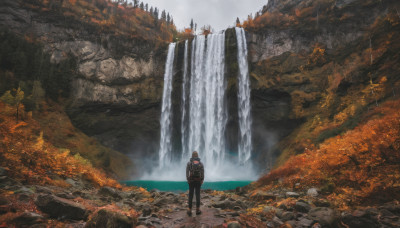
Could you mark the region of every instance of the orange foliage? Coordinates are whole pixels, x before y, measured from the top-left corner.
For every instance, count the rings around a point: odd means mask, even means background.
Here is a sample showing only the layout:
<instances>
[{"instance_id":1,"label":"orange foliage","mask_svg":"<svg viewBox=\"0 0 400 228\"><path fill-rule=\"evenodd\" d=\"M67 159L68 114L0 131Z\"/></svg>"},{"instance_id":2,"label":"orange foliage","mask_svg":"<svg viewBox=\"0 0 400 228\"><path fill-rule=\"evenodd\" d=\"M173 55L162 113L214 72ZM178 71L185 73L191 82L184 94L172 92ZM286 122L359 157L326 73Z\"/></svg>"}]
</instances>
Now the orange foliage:
<instances>
[{"instance_id":1,"label":"orange foliage","mask_svg":"<svg viewBox=\"0 0 400 228\"><path fill-rule=\"evenodd\" d=\"M60 14L70 20L67 21L77 21L84 26L92 26L99 32L108 32L129 37L160 42L172 42L173 36L177 31L174 24L168 23L162 19L155 20L155 18L148 12L142 9L131 7L126 4L119 4L110 0L94 0L90 1L80 0L71 0L65 1L61 4L46 0L40 0L38 1L22 1L22 5L31 9L38 9L42 11L54 11L55 14Z\"/></svg>"},{"instance_id":2,"label":"orange foliage","mask_svg":"<svg viewBox=\"0 0 400 228\"><path fill-rule=\"evenodd\" d=\"M399 197L400 181L400 100L387 102L369 113L370 120L358 127L340 136L328 139L320 145L319 149L309 149L303 154L292 157L281 167L274 170L269 174L261 178L258 182L260 186L264 186L268 188L274 188L282 185L288 187L294 187L297 182L304 188L312 186L319 186L323 188L329 186L335 189L334 193L329 193L328 197L344 210L350 205L356 205L371 199L380 200L391 199ZM279 179L283 182L278 185L275 185Z\"/></svg>"},{"instance_id":3,"label":"orange foliage","mask_svg":"<svg viewBox=\"0 0 400 228\"><path fill-rule=\"evenodd\" d=\"M71 155L69 150L65 149L57 148L44 139L38 122L30 118L25 118L24 122L15 123L15 112L13 108L1 102L0 103L1 110L0 115L0 166L7 168L9 173L12 177L28 183L43 184L51 184L64 187L69 185L63 179L68 177L72 178L81 176L99 186L106 186L121 187L118 182L107 177L105 173L97 169L93 168L91 164L77 154L75 156Z\"/></svg>"}]
</instances>

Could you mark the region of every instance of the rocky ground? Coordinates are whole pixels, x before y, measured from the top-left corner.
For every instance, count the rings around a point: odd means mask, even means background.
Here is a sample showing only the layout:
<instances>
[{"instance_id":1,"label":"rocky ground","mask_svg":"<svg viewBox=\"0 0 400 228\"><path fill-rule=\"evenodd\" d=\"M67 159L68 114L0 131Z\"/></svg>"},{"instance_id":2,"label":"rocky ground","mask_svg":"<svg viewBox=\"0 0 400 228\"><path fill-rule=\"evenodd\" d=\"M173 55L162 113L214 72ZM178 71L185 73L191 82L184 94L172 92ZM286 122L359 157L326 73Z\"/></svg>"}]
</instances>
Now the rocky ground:
<instances>
[{"instance_id":1,"label":"rocky ground","mask_svg":"<svg viewBox=\"0 0 400 228\"><path fill-rule=\"evenodd\" d=\"M142 227L230 227L333 227L400 227L400 205L398 201L391 202L377 207L367 207L347 212L340 212L331 207L331 203L319 194L317 189L310 189L306 192L294 192L284 191L278 192L250 191L242 188L229 192L220 192L209 190L202 190L202 214L189 217L186 213L187 203L186 199L187 193L179 193L153 191L149 192L139 189L122 190L109 187L96 188L82 180L66 179L71 186L66 188L51 186L27 185L8 177L5 169L0 168L0 227Z\"/></svg>"}]
</instances>

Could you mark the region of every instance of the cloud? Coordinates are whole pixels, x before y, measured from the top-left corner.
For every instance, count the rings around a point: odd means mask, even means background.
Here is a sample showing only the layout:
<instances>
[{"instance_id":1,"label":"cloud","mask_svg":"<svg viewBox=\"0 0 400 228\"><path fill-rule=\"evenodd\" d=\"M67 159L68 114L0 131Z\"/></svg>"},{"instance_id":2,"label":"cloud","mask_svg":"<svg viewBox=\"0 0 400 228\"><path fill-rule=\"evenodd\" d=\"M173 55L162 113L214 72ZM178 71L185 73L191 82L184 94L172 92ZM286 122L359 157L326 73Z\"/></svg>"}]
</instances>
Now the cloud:
<instances>
[{"instance_id":1,"label":"cloud","mask_svg":"<svg viewBox=\"0 0 400 228\"><path fill-rule=\"evenodd\" d=\"M198 29L204 25L211 25L216 30L222 30L230 26L233 26L238 16L241 21L247 18L248 15L252 13L254 16L254 13L262 9L263 6L267 4L268 0L143 0L151 6L159 8L161 10L165 10L171 14L178 29L182 29L189 26L191 18L193 18L194 22L198 24Z\"/></svg>"}]
</instances>

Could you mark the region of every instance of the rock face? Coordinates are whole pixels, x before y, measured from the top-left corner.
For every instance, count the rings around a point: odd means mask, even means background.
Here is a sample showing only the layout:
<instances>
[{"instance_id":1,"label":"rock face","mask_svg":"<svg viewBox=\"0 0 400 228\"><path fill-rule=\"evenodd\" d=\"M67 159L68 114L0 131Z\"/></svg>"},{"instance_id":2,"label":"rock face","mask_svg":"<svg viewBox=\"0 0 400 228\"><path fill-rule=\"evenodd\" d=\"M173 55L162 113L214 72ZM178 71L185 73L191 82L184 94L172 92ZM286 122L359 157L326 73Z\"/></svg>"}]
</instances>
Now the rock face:
<instances>
[{"instance_id":1,"label":"rock face","mask_svg":"<svg viewBox=\"0 0 400 228\"><path fill-rule=\"evenodd\" d=\"M65 199L48 194L40 194L36 199L35 203L40 209L42 211L50 215L50 217L63 219L80 220L85 219L87 215L87 209L81 205L70 200Z\"/></svg>"},{"instance_id":2,"label":"rock face","mask_svg":"<svg viewBox=\"0 0 400 228\"><path fill-rule=\"evenodd\" d=\"M79 128L89 135L97 138L105 145L127 154L133 151L140 155L156 150L158 140L159 128L160 105L161 101L166 44L156 45L151 41L146 41L124 37L106 33L97 34L84 26L65 25L58 15L33 10L21 6L19 1L4 0L0 7L0 25L16 33L24 35L28 34L44 44L44 48L51 56L51 61L57 63L69 57L74 58L77 62L76 75L72 76L72 86L70 94L70 103L67 109L69 115L75 126Z\"/></svg>"}]
</instances>

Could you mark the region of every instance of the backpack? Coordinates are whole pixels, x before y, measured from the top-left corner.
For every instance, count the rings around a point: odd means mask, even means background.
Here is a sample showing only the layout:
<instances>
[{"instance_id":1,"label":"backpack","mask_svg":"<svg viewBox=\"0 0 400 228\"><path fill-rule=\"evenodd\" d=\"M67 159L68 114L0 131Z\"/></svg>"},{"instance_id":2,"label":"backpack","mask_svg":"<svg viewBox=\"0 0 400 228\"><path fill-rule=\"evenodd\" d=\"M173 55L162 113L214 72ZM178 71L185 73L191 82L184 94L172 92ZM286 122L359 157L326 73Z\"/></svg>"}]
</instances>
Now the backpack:
<instances>
[{"instance_id":1,"label":"backpack","mask_svg":"<svg viewBox=\"0 0 400 228\"><path fill-rule=\"evenodd\" d=\"M196 180L196 179L199 180L201 179L202 164L197 160L193 160L190 165L190 178Z\"/></svg>"}]
</instances>

